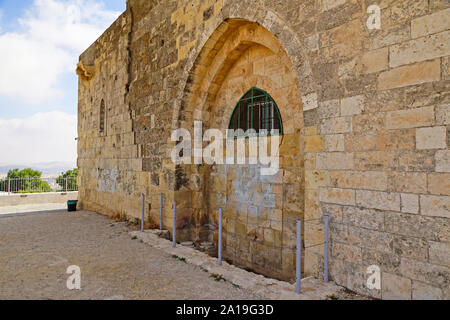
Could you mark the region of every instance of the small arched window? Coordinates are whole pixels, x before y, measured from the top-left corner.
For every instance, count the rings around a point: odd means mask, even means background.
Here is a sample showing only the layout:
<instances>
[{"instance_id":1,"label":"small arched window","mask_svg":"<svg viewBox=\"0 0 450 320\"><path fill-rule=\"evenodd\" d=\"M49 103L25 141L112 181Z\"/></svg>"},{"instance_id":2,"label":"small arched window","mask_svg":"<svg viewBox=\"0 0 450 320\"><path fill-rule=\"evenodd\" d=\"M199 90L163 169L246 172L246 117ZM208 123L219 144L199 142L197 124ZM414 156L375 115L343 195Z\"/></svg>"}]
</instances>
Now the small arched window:
<instances>
[{"instance_id":1,"label":"small arched window","mask_svg":"<svg viewBox=\"0 0 450 320\"><path fill-rule=\"evenodd\" d=\"M252 88L244 94L237 104L232 114L228 128L236 130L241 129L245 132L250 129L254 129L257 135L282 135L283 133L282 119L278 108L275 102L269 94L262 90L257 88Z\"/></svg>"},{"instance_id":2,"label":"small arched window","mask_svg":"<svg viewBox=\"0 0 450 320\"><path fill-rule=\"evenodd\" d=\"M99 124L99 130L100 134L104 134L105 132L105 121L106 116L105 103L103 99L102 99L100 107Z\"/></svg>"}]
</instances>

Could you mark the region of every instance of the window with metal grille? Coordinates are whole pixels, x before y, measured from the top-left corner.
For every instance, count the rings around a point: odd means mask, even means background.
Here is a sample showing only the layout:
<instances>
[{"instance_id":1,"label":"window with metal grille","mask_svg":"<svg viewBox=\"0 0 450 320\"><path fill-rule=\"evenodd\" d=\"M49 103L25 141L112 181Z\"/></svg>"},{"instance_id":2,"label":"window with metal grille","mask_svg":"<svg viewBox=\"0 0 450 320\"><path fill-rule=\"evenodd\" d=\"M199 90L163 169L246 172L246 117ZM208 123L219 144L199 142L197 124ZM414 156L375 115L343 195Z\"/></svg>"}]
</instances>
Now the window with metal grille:
<instances>
[{"instance_id":1,"label":"window with metal grille","mask_svg":"<svg viewBox=\"0 0 450 320\"><path fill-rule=\"evenodd\" d=\"M251 88L238 102L232 114L229 124L229 129L242 129L245 133L249 129L254 129L257 135L283 135L283 130L281 116L278 108L275 102L269 94L262 90L257 88Z\"/></svg>"},{"instance_id":2,"label":"window with metal grille","mask_svg":"<svg viewBox=\"0 0 450 320\"><path fill-rule=\"evenodd\" d=\"M100 107L99 125L99 131L101 134L105 132L105 111L106 113L105 107L105 103L103 99L102 99Z\"/></svg>"}]
</instances>

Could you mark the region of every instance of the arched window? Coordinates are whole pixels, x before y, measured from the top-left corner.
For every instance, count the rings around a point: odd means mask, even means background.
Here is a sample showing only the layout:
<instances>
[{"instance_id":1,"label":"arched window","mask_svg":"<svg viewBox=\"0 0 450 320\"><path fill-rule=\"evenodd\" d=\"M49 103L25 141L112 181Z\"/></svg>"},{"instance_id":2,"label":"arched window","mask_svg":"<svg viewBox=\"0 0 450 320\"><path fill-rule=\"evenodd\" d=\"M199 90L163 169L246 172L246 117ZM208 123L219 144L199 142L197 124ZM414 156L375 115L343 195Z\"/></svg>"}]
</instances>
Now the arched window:
<instances>
[{"instance_id":1,"label":"arched window","mask_svg":"<svg viewBox=\"0 0 450 320\"><path fill-rule=\"evenodd\" d=\"M229 129L242 129L245 133L249 129L254 129L258 135L283 135L283 130L281 116L278 108L275 102L269 94L262 90L257 88L251 88L238 102L234 110L229 123Z\"/></svg>"},{"instance_id":2,"label":"arched window","mask_svg":"<svg viewBox=\"0 0 450 320\"><path fill-rule=\"evenodd\" d=\"M105 132L105 120L106 116L105 103L103 99L102 99L100 107L99 124L99 130L100 134L104 134Z\"/></svg>"}]
</instances>

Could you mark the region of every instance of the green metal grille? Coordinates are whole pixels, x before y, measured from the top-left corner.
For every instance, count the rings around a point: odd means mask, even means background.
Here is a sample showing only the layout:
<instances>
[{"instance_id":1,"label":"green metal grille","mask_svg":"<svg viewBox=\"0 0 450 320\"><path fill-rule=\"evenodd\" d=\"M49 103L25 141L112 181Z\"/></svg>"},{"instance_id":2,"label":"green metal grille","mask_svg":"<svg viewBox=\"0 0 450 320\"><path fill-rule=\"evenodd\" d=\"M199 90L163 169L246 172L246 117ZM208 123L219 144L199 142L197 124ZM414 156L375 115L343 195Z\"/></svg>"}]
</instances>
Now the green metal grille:
<instances>
[{"instance_id":1,"label":"green metal grille","mask_svg":"<svg viewBox=\"0 0 450 320\"><path fill-rule=\"evenodd\" d=\"M253 87L242 96L235 108L230 119L228 128L236 130L241 128L245 133L249 129L254 129L257 135L269 136L275 134L272 130L278 130L277 135L283 135L283 129L281 117L279 110L275 102L269 94L260 89ZM249 136L248 134L243 136Z\"/></svg>"}]
</instances>

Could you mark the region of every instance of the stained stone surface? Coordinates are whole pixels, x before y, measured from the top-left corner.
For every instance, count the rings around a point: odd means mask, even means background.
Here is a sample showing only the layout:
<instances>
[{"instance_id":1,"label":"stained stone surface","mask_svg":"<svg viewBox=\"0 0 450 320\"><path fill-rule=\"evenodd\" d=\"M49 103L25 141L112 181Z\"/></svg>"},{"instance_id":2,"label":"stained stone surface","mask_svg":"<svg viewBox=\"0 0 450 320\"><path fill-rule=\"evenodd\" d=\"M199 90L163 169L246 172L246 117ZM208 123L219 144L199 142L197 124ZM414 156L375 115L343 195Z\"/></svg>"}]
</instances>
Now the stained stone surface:
<instances>
[{"instance_id":1,"label":"stained stone surface","mask_svg":"<svg viewBox=\"0 0 450 320\"><path fill-rule=\"evenodd\" d=\"M351 0L285 0L281 6L278 0L253 1L249 0L127 0L127 10L81 55L77 71L79 75L78 131L79 207L110 215L140 218L141 196L145 194L145 214L150 223L160 225L160 193L164 198L162 211L164 228L172 232L173 200L177 203L177 237L178 241L217 242L218 208L224 209L224 257L234 264L277 279L291 281L295 278L295 225L297 219L303 220L304 268L306 275L322 276L324 234L323 223L306 223L312 219L320 220L324 212L330 212L330 277L337 283L357 292L379 298L449 298L450 276L449 255L450 213L449 209L450 135L449 119L450 85L448 1L405 0L401 1L379 1L382 17L381 30L369 30L367 7L377 1ZM226 129L237 102L252 86L266 91L277 104L283 124L283 135L279 142L279 171L274 176L261 176L261 164L226 165L190 164L174 165L170 156L176 141L171 141L172 130L182 128L194 135L194 121L202 121L203 129ZM382 279L391 282L375 290L367 288L367 267L379 266ZM105 105L105 114L100 114L102 101Z\"/></svg>"}]
</instances>

